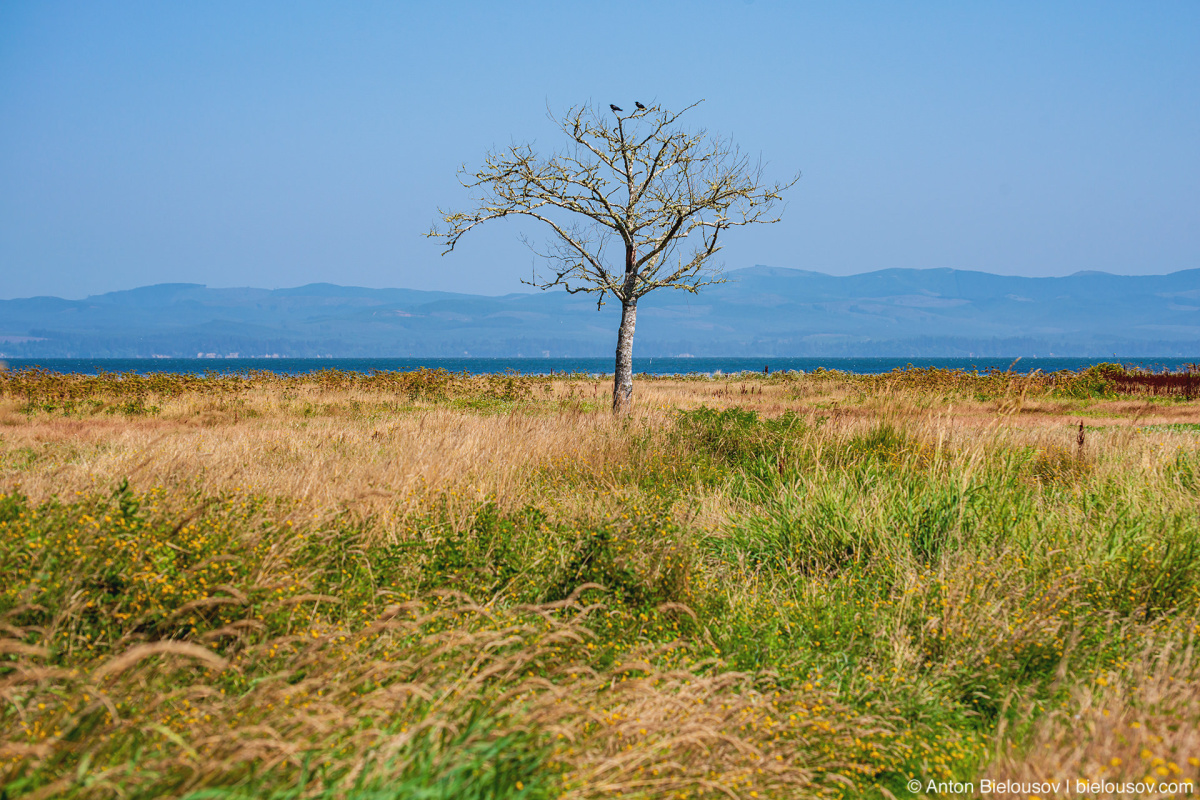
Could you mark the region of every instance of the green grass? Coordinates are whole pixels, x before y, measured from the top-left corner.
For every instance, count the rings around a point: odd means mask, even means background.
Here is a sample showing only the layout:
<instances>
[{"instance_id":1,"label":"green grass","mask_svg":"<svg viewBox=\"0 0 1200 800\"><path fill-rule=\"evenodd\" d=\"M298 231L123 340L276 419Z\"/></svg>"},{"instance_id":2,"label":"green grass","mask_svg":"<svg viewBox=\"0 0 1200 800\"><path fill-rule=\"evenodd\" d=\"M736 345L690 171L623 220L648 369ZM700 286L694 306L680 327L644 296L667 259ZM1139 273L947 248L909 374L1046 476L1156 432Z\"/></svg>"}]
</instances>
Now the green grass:
<instances>
[{"instance_id":1,"label":"green grass","mask_svg":"<svg viewBox=\"0 0 1200 800\"><path fill-rule=\"evenodd\" d=\"M1140 430L1146 432L1172 432L1195 433L1200 432L1200 423L1174 423L1160 425L1142 426Z\"/></svg>"},{"instance_id":2,"label":"green grass","mask_svg":"<svg viewBox=\"0 0 1200 800\"><path fill-rule=\"evenodd\" d=\"M597 739L617 687L631 676L682 674L697 682L741 672L804 709L759 728L731 727L751 745L767 747L771 728L829 716L802 751L821 771L787 788L798 795L905 796L908 778L975 780L1001 744L1019 749L1043 719L1073 707L1082 691L1126 671L1154 642L1194 642L1200 613L1199 454L1183 449L1163 468L1105 466L1124 454L1092 455L994 440L940 444L898 424L881 423L852 434L829 434L819 420L703 408L677 414L665 432L641 431L629 465L602 475L558 470L539 473L542 489L514 511L490 498L467 508L449 501L411 518L400 535L382 536L371 517L303 518L292 499L243 494L204 497L115 481L111 492L33 504L17 491L0 496L2 729L12 748L0 773L13 799L39 790L64 797L302 798L535 798L590 795L581 777L604 748L645 747L643 769L672 770L671 716L640 738ZM164 642L202 646L222 659L223 668L163 651L111 674L105 668L134 646ZM497 378L480 397L448 403L488 414L512 412L516 385ZM756 779L720 776L691 780L690 796L747 796ZM705 524L688 512L704 499L718 498L728 510L720 525ZM551 715L553 692L595 709L592 718ZM618 501L557 508L552 500L571 492ZM627 796L660 796L627 776L618 788ZM19 449L6 456L16 467L32 456ZM405 627L387 627L403 607Z\"/></svg>"}]
</instances>

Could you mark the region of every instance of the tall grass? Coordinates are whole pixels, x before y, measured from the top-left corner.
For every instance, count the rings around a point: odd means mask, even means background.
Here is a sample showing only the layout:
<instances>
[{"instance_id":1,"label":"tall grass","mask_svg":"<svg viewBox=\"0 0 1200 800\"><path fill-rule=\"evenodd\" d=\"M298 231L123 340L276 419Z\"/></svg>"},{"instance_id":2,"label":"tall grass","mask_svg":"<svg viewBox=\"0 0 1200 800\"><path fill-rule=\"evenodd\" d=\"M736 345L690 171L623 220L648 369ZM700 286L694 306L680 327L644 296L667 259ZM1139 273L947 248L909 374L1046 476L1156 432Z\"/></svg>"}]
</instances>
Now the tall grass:
<instances>
[{"instance_id":1,"label":"tall grass","mask_svg":"<svg viewBox=\"0 0 1200 800\"><path fill-rule=\"evenodd\" d=\"M9 797L707 797L906 796L908 780L1200 779L1200 674L1193 650L1200 631L1197 406L1079 387L1110 373L1031 378L908 370L886 376L752 376L641 382L638 414L616 421L591 400L600 387L581 375L562 380L444 375L211 376L132 388L129 376L66 377L34 372L6 384L0 421L0 783Z\"/></svg>"}]
</instances>

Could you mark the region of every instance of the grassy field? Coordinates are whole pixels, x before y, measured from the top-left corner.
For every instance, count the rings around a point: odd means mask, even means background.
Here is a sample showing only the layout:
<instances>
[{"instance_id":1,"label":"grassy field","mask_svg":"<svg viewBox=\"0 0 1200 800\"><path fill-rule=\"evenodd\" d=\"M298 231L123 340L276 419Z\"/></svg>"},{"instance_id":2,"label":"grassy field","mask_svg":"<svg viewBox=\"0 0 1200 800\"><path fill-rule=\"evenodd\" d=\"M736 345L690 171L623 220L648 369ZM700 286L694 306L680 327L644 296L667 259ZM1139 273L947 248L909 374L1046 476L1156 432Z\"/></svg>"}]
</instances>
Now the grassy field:
<instances>
[{"instance_id":1,"label":"grassy field","mask_svg":"<svg viewBox=\"0 0 1200 800\"><path fill-rule=\"evenodd\" d=\"M83 377L27 371L0 373L0 784L5 798L294 798L909 797L908 783L1004 781L1150 781L1164 797L1181 781L1200 781L1200 411L1190 383L1097 368L1085 373L1028 376L912 370L870 377L830 373L638 379L634 414L617 420L608 411L610 385L588 378L465 377L446 373Z\"/></svg>"}]
</instances>

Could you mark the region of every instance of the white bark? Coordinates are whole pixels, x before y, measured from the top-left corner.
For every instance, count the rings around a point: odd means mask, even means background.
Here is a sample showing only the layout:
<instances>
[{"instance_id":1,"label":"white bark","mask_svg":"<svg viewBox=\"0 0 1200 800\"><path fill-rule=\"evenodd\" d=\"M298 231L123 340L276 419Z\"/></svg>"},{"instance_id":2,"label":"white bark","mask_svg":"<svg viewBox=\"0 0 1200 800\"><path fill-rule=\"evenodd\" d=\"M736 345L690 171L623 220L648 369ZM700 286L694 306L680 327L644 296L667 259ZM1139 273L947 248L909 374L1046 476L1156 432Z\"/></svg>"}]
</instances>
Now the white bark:
<instances>
[{"instance_id":1,"label":"white bark","mask_svg":"<svg viewBox=\"0 0 1200 800\"><path fill-rule=\"evenodd\" d=\"M633 342L637 311L635 299L623 303L621 324L619 330L615 359L613 401L613 413L626 413L632 409L633 389L632 356Z\"/></svg>"}]
</instances>

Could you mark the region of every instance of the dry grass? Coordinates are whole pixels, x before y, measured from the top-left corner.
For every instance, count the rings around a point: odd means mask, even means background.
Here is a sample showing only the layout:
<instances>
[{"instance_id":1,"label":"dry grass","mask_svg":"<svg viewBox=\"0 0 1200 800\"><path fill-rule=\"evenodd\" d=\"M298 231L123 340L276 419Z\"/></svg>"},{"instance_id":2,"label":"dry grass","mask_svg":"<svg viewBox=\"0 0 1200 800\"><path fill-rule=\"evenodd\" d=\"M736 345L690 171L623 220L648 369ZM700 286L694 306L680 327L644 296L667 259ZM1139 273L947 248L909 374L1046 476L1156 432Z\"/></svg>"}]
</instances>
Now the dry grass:
<instances>
[{"instance_id":1,"label":"dry grass","mask_svg":"<svg viewBox=\"0 0 1200 800\"><path fill-rule=\"evenodd\" d=\"M1069 447L1075 432L1067 427L1080 419L1094 420L1106 430L1089 432L1089 439L1107 444L1122 428L1200 422L1200 405L1121 401L1077 402L979 401L940 396L935 401L914 391L886 384L868 396L852 381L822 380L811 386L793 381L717 380L641 379L638 384L638 407L631 420L615 421L606 409L604 381L547 381L536 394L544 412L511 414L502 405L485 413L427 402L409 403L380 392L307 386L255 386L214 397L198 392L161 400L154 416L134 417L99 414L21 414L18 399L0 400L0 434L7 452L0 480L38 499L105 488L118 475L142 485L158 483L206 492L258 491L302 500L309 507L326 511L347 505L389 515L420 506L424 498L452 491L472 497L518 498L531 491L530 477L541 466L566 459L598 472L629 461L631 429L662 429L678 410L700 407L751 409L770 417L789 411L827 422L830 434L849 436L884 422L909 426L930 437L1004 435L1008 444ZM1170 449L1191 442L1191 434L1163 432L1161 436L1138 439L1139 445Z\"/></svg>"},{"instance_id":2,"label":"dry grass","mask_svg":"<svg viewBox=\"0 0 1200 800\"><path fill-rule=\"evenodd\" d=\"M901 374L863 378L833 375L638 380L636 413L618 421L607 412L607 383L588 379L344 378L328 375L141 387L40 384L38 400L11 392L0 398L0 509L7 583L0 598L0 775L13 797L183 797L207 787L211 797L398 797L437 783L464 797L777 797L902 795L908 779L1198 778L1200 694L1193 641L1200 633L1199 402L1071 393L1068 379ZM481 795L480 774L505 790Z\"/></svg>"},{"instance_id":3,"label":"dry grass","mask_svg":"<svg viewBox=\"0 0 1200 800\"><path fill-rule=\"evenodd\" d=\"M1173 797L1193 795L1200 784L1200 692L1195 635L1182 637L1154 637L1134 664L1119 674L1100 674L1092 684L1076 688L1067 707L1038 720L1032 729L1011 742L1002 734L998 738L998 755L987 774L995 781L1057 781L1074 787L1079 781L1102 790L1088 789L1087 794L1106 796L1137 794L1146 797ZM1104 784L1140 784L1149 787L1139 793L1104 790ZM1015 793L998 793L1002 796L1019 796ZM1191 790L1178 786L1190 782Z\"/></svg>"},{"instance_id":4,"label":"dry grass","mask_svg":"<svg viewBox=\"0 0 1200 800\"><path fill-rule=\"evenodd\" d=\"M216 425L196 426L185 421L191 409L167 406L160 420L38 419L5 432L5 447L26 453L32 462L8 467L0 478L35 498L107 489L115 476L124 476L141 486L158 484L213 494L235 491L264 493L296 499L306 507L328 513L342 506L396 517L426 506L430 499L454 493L476 501L488 495L505 503L522 502L536 468L556 458L568 457L597 469L626 459L630 440L608 414L487 415L436 407L374 418L334 416L300 420L283 409ZM341 394L325 394L316 399L328 406L354 401Z\"/></svg>"},{"instance_id":5,"label":"dry grass","mask_svg":"<svg viewBox=\"0 0 1200 800\"><path fill-rule=\"evenodd\" d=\"M569 798L726 794L774 796L820 790L832 774L870 771L854 758L864 736L890 733L887 725L843 707L823 689L780 690L765 679L730 671L662 671L636 656L599 674L588 662L588 609L574 601L501 610L479 607L465 598L446 596L427 603L414 601L387 607L374 622L354 632L321 626L258 642L249 626L228 626L205 635L209 643L224 641L228 660L199 645L167 641L135 645L81 673L39 664L49 654L18 647L22 632L11 628L0 646L24 657L21 668L0 678L0 700L27 710L18 724L25 734L0 743L0 777L54 766L104 749L104 742L138 741L140 771L172 777L172 795L243 779L256 772L297 775L306 770L328 776L320 790L338 795L432 762L442 770L500 739L515 748L529 736L553 743L548 756L563 778L554 796ZM85 783L72 771L22 797L48 799L70 791L85 796L123 795L137 789L120 763L90 773Z\"/></svg>"}]
</instances>

